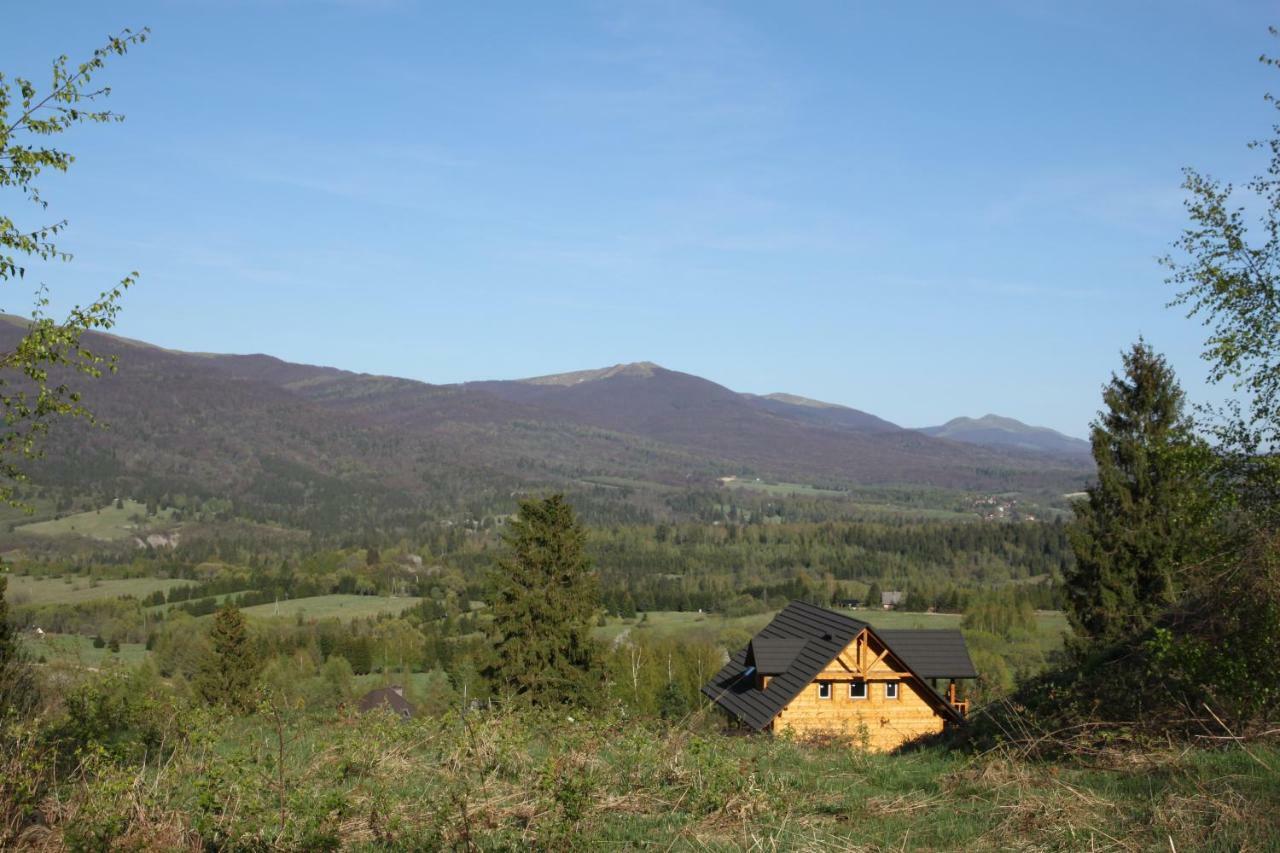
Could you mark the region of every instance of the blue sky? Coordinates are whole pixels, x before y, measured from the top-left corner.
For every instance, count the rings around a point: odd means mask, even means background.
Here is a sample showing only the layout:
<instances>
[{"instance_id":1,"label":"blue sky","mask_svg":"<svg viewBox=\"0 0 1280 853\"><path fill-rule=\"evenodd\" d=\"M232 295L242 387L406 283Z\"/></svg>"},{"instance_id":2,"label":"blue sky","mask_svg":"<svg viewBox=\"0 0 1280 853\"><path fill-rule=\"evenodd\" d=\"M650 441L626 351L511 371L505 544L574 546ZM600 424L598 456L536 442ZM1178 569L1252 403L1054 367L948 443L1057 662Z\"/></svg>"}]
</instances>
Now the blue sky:
<instances>
[{"instance_id":1,"label":"blue sky","mask_svg":"<svg viewBox=\"0 0 1280 853\"><path fill-rule=\"evenodd\" d=\"M72 221L64 242L76 261L40 272L63 305L136 268L143 275L122 312L119 333L187 351L265 352L288 359L440 382L528 376L647 359L751 392L787 391L855 406L911 427L993 411L1082 436L1120 352L1140 334L1171 357L1192 399L1204 399L1200 325L1163 306L1172 295L1156 262L1183 226L1180 168L1189 164L1237 181L1264 165L1245 142L1266 134L1273 115L1262 96L1280 80L1256 58L1280 47L1267 33L1275 5L1243 2L749 3L427 4L401 0L22 4L5 12L0 69L45 80L50 58L88 54L109 31L150 25L153 39L105 72L125 124L76 130L64 143L79 156L71 175L45 181L52 215ZM2 307L26 314L28 294L11 287Z\"/></svg>"}]
</instances>

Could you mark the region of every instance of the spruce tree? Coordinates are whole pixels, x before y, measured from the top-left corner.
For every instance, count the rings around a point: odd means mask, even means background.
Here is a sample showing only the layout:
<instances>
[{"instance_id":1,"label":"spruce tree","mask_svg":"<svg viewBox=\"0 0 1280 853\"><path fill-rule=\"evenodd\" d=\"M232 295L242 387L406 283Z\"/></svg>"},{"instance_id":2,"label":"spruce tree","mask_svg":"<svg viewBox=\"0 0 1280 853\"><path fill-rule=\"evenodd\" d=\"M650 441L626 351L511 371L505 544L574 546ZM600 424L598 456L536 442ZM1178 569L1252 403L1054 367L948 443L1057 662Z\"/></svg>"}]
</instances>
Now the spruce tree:
<instances>
[{"instance_id":1,"label":"spruce tree","mask_svg":"<svg viewBox=\"0 0 1280 853\"><path fill-rule=\"evenodd\" d=\"M1091 443L1097 467L1097 482L1088 489L1087 498L1074 505L1076 517L1068 532L1076 563L1066 571L1067 612L1078 635L1094 640L1116 641L1142 631L1173 602L1179 586L1177 573L1197 543L1198 533L1204 529L1208 512L1204 476L1207 448L1194 434L1191 420L1184 412L1184 395L1167 361L1140 339L1123 357L1123 376L1114 375L1102 393L1105 406L1091 427Z\"/></svg>"},{"instance_id":2,"label":"spruce tree","mask_svg":"<svg viewBox=\"0 0 1280 853\"><path fill-rule=\"evenodd\" d=\"M493 625L493 656L485 672L497 695L515 695L536 704L590 704L597 701L602 684L602 668L590 633L600 601L597 582L584 551L585 535L571 507L559 493L542 500L522 500L518 514L505 538L510 554L499 560L491 574Z\"/></svg>"},{"instance_id":3,"label":"spruce tree","mask_svg":"<svg viewBox=\"0 0 1280 853\"><path fill-rule=\"evenodd\" d=\"M217 610L210 635L212 651L201 667L196 679L196 687L205 700L211 704L224 706L238 712L248 711L252 706L252 687L256 675L258 662L251 645L244 616L235 605L228 604Z\"/></svg>"}]
</instances>

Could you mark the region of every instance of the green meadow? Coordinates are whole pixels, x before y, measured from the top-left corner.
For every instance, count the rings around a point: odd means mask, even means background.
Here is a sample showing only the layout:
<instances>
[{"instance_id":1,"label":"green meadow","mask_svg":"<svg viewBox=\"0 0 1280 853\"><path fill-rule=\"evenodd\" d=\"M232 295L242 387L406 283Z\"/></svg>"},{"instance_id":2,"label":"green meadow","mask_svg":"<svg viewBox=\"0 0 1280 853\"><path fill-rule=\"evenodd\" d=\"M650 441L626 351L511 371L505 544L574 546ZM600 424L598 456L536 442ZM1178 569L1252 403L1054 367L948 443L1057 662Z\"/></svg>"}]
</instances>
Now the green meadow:
<instances>
[{"instance_id":1,"label":"green meadow","mask_svg":"<svg viewBox=\"0 0 1280 853\"><path fill-rule=\"evenodd\" d=\"M46 634L40 637L28 635L23 638L24 647L33 660L50 664L68 664L96 669L115 664L130 666L142 662L149 654L143 643L121 643L118 652L113 652L107 647L95 648L91 638L73 634Z\"/></svg>"},{"instance_id":2,"label":"green meadow","mask_svg":"<svg viewBox=\"0 0 1280 853\"><path fill-rule=\"evenodd\" d=\"M624 632L644 633L656 639L717 638L727 631L754 634L773 618L774 612L729 618L718 614L672 611L656 611L626 619L610 617L605 626L596 628L595 636L611 642ZM962 615L949 613L921 613L865 609L843 610L838 611L877 627L885 629L929 629L960 628ZM1038 611L1036 615L1037 634L1046 648L1058 648L1067 629L1066 617L1061 611Z\"/></svg>"},{"instance_id":3,"label":"green meadow","mask_svg":"<svg viewBox=\"0 0 1280 853\"><path fill-rule=\"evenodd\" d=\"M124 500L119 508L113 503L100 509L73 514L61 518L16 525L15 532L46 537L77 536L106 541L118 541L137 535L139 530L151 524L170 520L173 511L169 509L160 510L155 516L147 517L147 505L131 500Z\"/></svg>"},{"instance_id":4,"label":"green meadow","mask_svg":"<svg viewBox=\"0 0 1280 853\"><path fill-rule=\"evenodd\" d=\"M348 594L333 594L288 600L244 608L243 613L252 618L283 617L287 618L324 619L337 618L345 621L372 617L385 613L397 614L418 604L421 598L412 597L369 596Z\"/></svg>"},{"instance_id":5,"label":"green meadow","mask_svg":"<svg viewBox=\"0 0 1280 853\"><path fill-rule=\"evenodd\" d=\"M452 712L404 720L389 714L325 713L235 718L177 709L146 730L168 750L162 761L139 759L97 774L72 775L41 791L60 795L40 831L46 849L483 850L697 850L986 851L1275 851L1280 800L1280 750L1263 745L1245 749L1118 751L1086 761L1034 762L1005 749L983 754L929 747L896 755L866 754L844 745L779 737L724 735L699 716L668 724L599 713ZM28 757L48 761L33 745Z\"/></svg>"},{"instance_id":6,"label":"green meadow","mask_svg":"<svg viewBox=\"0 0 1280 853\"><path fill-rule=\"evenodd\" d=\"M81 575L69 575L59 578L27 576L9 574L8 579L8 597L11 604L17 605L30 604L34 605L75 604L98 599L132 596L140 599L158 590L167 592L171 589L193 583L188 580L159 578L94 579Z\"/></svg>"}]
</instances>

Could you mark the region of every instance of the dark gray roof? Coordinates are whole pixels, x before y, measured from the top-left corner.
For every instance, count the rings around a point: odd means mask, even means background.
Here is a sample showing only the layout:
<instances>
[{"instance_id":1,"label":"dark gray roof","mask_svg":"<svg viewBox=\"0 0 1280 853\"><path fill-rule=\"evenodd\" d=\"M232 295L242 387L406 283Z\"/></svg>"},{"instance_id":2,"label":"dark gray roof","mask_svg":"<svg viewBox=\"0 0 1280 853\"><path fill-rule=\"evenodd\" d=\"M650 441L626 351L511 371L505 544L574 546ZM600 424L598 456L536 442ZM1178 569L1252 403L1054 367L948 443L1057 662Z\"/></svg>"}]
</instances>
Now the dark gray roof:
<instances>
[{"instance_id":1,"label":"dark gray roof","mask_svg":"<svg viewBox=\"0 0 1280 853\"><path fill-rule=\"evenodd\" d=\"M388 709L404 717L412 717L415 711L414 706L405 699L397 689L388 687L375 689L364 695L358 702L358 710L363 713L379 709Z\"/></svg>"},{"instance_id":2,"label":"dark gray roof","mask_svg":"<svg viewBox=\"0 0 1280 853\"><path fill-rule=\"evenodd\" d=\"M763 675L778 675L790 668L792 662L809 641L805 639L766 637L758 637L751 641L747 664L756 666L758 672Z\"/></svg>"},{"instance_id":3,"label":"dark gray roof","mask_svg":"<svg viewBox=\"0 0 1280 853\"><path fill-rule=\"evenodd\" d=\"M749 646L739 650L701 691L712 700L757 731L765 728L783 707L812 681L853 639L867 624L804 602L793 601L777 614L771 622L757 634L755 639L805 640L786 671L774 677L767 690L757 689L753 678L739 678L748 665Z\"/></svg>"},{"instance_id":4,"label":"dark gray roof","mask_svg":"<svg viewBox=\"0 0 1280 853\"><path fill-rule=\"evenodd\" d=\"M717 673L702 689L703 694L756 731L764 729L785 706L809 684L865 628L870 628L908 670L922 679L928 677L917 672L908 658L899 654L891 642L867 623L805 602L792 601ZM779 641L790 641L799 647L787 668L772 679L767 690L757 689L753 676L741 677L751 664L752 650L763 642L767 659L788 645ZM943 698L930 689L929 693L958 721L959 716Z\"/></svg>"},{"instance_id":5,"label":"dark gray roof","mask_svg":"<svg viewBox=\"0 0 1280 853\"><path fill-rule=\"evenodd\" d=\"M903 662L923 678L977 678L977 674L960 631L955 629L886 629L874 631Z\"/></svg>"}]
</instances>

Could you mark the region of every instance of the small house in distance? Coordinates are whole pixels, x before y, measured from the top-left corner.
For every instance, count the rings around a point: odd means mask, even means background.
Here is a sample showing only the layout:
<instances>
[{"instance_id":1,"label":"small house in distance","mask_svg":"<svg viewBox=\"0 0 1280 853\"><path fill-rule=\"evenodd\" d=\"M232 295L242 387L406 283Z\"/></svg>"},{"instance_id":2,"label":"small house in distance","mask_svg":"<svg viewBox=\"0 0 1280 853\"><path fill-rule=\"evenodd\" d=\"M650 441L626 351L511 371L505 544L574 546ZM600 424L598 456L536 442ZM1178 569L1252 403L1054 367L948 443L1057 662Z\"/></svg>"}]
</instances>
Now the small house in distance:
<instances>
[{"instance_id":1,"label":"small house in distance","mask_svg":"<svg viewBox=\"0 0 1280 853\"><path fill-rule=\"evenodd\" d=\"M888 751L961 722L969 707L957 698L956 681L978 677L959 630L877 630L865 622L802 602L792 601L717 673L701 692L753 731L790 731L800 734L832 734L846 737L875 751Z\"/></svg>"},{"instance_id":2,"label":"small house in distance","mask_svg":"<svg viewBox=\"0 0 1280 853\"><path fill-rule=\"evenodd\" d=\"M406 719L413 717L415 710L414 706L405 699L403 693L403 688L398 685L373 690L365 694L359 701L357 707L360 713L366 713L377 710L388 710Z\"/></svg>"},{"instance_id":3,"label":"small house in distance","mask_svg":"<svg viewBox=\"0 0 1280 853\"><path fill-rule=\"evenodd\" d=\"M905 596L902 591L883 591L881 594L881 605L884 610L895 609L904 602Z\"/></svg>"}]
</instances>

